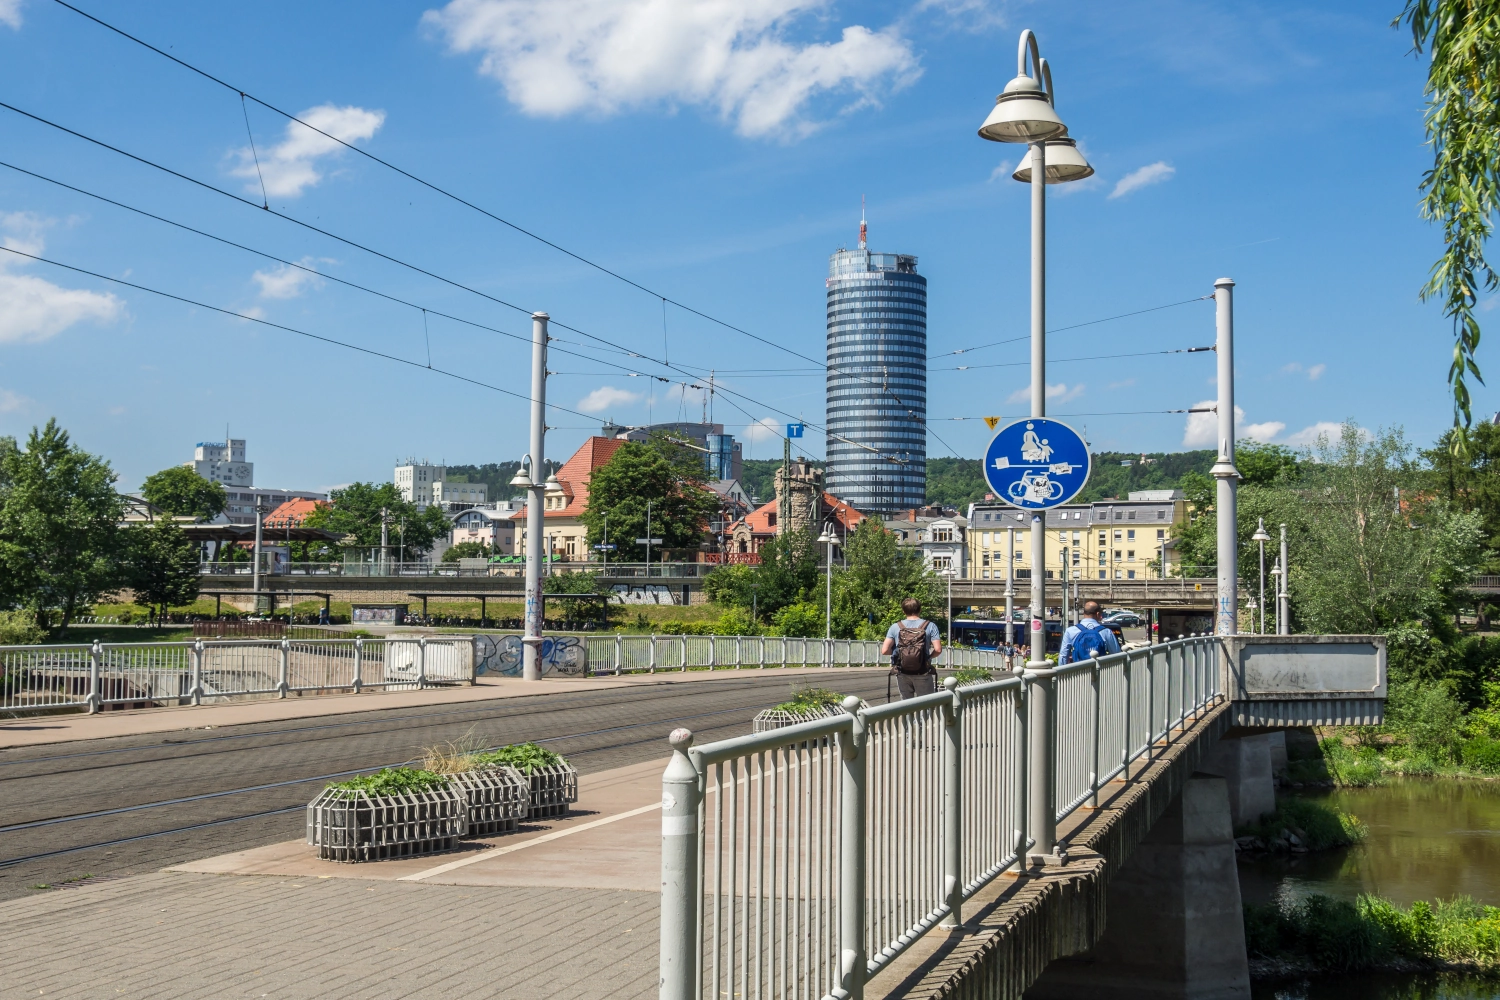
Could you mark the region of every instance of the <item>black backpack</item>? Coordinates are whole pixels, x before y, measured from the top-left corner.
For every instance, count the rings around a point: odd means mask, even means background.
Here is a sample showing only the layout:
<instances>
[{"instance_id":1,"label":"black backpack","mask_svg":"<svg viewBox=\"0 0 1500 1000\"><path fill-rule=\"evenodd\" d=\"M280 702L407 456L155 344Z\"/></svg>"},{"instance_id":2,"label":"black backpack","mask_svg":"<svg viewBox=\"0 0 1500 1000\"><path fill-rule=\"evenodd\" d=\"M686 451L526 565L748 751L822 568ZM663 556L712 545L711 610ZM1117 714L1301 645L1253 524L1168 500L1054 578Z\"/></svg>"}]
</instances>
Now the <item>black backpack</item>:
<instances>
[{"instance_id":1,"label":"black backpack","mask_svg":"<svg viewBox=\"0 0 1500 1000\"><path fill-rule=\"evenodd\" d=\"M920 619L917 627L908 627L902 622L899 627L894 658L898 670L903 674L920 675L928 673L932 670L930 646L927 640L928 621Z\"/></svg>"}]
</instances>

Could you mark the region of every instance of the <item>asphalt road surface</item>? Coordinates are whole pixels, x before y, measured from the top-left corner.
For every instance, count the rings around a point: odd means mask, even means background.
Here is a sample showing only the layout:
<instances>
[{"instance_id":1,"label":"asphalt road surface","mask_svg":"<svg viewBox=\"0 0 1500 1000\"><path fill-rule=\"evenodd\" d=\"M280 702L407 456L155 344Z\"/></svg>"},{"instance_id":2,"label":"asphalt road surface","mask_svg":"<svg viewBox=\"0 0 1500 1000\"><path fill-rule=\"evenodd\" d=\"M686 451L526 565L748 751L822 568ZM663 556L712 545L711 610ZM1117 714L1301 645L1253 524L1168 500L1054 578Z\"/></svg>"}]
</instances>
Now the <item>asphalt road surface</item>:
<instances>
[{"instance_id":1,"label":"asphalt road surface","mask_svg":"<svg viewBox=\"0 0 1500 1000\"><path fill-rule=\"evenodd\" d=\"M759 672L696 681L371 712L0 750L0 900L94 879L132 874L303 836L306 802L329 781L411 760L426 746L473 736L493 745L534 740L566 756L584 774L667 756L666 734L680 725L693 729L700 743L747 733L757 711L786 699L793 686L820 685L878 702L886 698L887 680L883 671Z\"/></svg>"}]
</instances>

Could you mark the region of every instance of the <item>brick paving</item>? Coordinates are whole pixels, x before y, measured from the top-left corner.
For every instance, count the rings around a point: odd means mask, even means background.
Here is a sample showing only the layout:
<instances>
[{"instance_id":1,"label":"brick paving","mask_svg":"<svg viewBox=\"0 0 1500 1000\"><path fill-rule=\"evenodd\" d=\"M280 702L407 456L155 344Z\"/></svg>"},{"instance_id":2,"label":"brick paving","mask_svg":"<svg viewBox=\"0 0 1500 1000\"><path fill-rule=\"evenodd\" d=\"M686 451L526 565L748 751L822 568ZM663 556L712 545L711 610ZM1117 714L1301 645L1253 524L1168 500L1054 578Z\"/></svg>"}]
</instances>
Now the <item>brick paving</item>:
<instances>
[{"instance_id":1,"label":"brick paving","mask_svg":"<svg viewBox=\"0 0 1500 1000\"><path fill-rule=\"evenodd\" d=\"M6 960L0 996L19 997L284 998L385 1000L399 998L646 998L657 993L658 894L638 891L414 884L337 878L251 877L162 872L58 891L0 904Z\"/></svg>"}]
</instances>

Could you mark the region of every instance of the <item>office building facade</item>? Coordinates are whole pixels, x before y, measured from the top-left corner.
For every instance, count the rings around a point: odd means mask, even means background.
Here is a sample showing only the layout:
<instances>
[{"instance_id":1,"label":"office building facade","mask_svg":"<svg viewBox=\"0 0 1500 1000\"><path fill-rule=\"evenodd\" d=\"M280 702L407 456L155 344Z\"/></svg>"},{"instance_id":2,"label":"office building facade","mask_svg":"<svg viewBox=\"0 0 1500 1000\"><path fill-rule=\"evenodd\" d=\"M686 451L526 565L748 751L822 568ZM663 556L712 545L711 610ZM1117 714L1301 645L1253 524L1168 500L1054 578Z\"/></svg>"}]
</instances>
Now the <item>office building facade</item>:
<instances>
[{"instance_id":1,"label":"office building facade","mask_svg":"<svg viewBox=\"0 0 1500 1000\"><path fill-rule=\"evenodd\" d=\"M926 334L927 280L916 271L916 256L872 252L867 248L866 229L862 221L858 249L836 251L830 258L827 282L826 490L862 511L889 514L925 504Z\"/></svg>"}]
</instances>

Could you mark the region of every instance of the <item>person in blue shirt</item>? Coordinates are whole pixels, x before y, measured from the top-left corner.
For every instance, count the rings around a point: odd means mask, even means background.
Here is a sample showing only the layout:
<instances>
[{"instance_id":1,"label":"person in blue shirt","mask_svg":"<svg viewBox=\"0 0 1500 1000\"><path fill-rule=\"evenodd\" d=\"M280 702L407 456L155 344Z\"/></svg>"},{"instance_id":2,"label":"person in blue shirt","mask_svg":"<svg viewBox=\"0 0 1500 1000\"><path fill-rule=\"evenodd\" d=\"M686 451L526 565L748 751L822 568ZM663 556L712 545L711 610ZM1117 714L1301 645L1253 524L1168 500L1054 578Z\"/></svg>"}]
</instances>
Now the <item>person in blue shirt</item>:
<instances>
[{"instance_id":1,"label":"person in blue shirt","mask_svg":"<svg viewBox=\"0 0 1500 1000\"><path fill-rule=\"evenodd\" d=\"M1059 663L1063 664L1089 659L1096 651L1101 657L1122 651L1112 630L1100 623L1099 619L1102 609L1098 602L1090 600L1083 604L1079 623L1067 628L1060 644Z\"/></svg>"},{"instance_id":2,"label":"person in blue shirt","mask_svg":"<svg viewBox=\"0 0 1500 1000\"><path fill-rule=\"evenodd\" d=\"M896 677L902 700L936 692L936 670L931 661L941 654L943 648L939 632L935 624L920 617L921 605L916 599L908 598L901 603L906 619L897 622L889 628L881 649L882 655L892 656L892 674Z\"/></svg>"}]
</instances>

